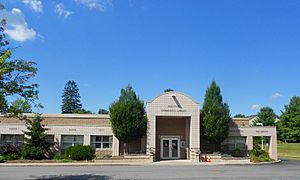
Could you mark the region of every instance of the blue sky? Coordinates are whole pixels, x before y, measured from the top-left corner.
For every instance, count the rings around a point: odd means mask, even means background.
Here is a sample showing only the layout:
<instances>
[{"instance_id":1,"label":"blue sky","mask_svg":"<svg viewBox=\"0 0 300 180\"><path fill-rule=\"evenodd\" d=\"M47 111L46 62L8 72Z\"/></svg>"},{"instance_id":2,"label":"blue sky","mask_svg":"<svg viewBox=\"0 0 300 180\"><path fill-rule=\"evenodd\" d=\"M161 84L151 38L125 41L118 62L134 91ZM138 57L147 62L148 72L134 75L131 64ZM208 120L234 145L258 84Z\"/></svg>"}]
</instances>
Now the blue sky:
<instances>
[{"instance_id":1,"label":"blue sky","mask_svg":"<svg viewBox=\"0 0 300 180\"><path fill-rule=\"evenodd\" d=\"M1 12L0 16L8 19L8 34L13 46L20 46L14 54L14 58L21 58L33 60L38 63L39 72L34 81L40 85L40 101L45 107L41 112L48 113L60 113L61 96L64 85L69 80L75 80L79 86L83 107L97 113L99 107L108 108L112 101L118 98L121 88L130 83L142 100L149 101L161 93L168 87L185 93L191 96L202 105L206 89L214 78L220 86L224 100L231 107L231 115L242 113L248 115L257 113L259 107L270 106L279 114L292 96L300 94L299 72L300 62L300 0L253 0L249 1L233 0L146 0L3 0L7 10Z\"/></svg>"}]
</instances>

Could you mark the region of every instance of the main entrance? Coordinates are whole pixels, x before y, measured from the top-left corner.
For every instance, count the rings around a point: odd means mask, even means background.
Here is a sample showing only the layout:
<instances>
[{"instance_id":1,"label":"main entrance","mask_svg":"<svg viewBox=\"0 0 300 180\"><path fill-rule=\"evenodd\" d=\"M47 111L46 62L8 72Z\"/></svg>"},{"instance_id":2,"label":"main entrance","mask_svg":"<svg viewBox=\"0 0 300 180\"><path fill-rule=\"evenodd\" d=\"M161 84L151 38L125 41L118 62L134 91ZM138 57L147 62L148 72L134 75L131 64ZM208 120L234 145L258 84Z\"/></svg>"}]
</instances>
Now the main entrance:
<instances>
[{"instance_id":1,"label":"main entrance","mask_svg":"<svg viewBox=\"0 0 300 180\"><path fill-rule=\"evenodd\" d=\"M196 158L200 152L200 105L184 94L179 92L171 91L157 96L154 100L147 103L147 116L148 120L147 127L147 140L146 144L147 148L147 154L153 157L154 161L169 159L171 160L176 159L185 159L197 162L200 158Z\"/></svg>"},{"instance_id":2,"label":"main entrance","mask_svg":"<svg viewBox=\"0 0 300 180\"><path fill-rule=\"evenodd\" d=\"M177 137L162 137L161 140L161 159L180 159L180 150L179 143L180 139Z\"/></svg>"}]
</instances>

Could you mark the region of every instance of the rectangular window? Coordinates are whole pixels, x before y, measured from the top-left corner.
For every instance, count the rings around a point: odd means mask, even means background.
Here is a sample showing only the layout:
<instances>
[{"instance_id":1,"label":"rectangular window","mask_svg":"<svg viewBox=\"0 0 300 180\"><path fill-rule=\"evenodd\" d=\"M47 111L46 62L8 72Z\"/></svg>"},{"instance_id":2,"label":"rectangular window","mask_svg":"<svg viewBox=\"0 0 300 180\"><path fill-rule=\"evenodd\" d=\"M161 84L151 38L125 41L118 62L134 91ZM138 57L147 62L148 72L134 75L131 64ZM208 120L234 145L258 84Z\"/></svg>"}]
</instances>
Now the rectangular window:
<instances>
[{"instance_id":1,"label":"rectangular window","mask_svg":"<svg viewBox=\"0 0 300 180\"><path fill-rule=\"evenodd\" d=\"M24 142L24 135L22 134L1 134L1 144L3 145L8 144L16 146L21 146L19 147L23 146Z\"/></svg>"},{"instance_id":2,"label":"rectangular window","mask_svg":"<svg viewBox=\"0 0 300 180\"><path fill-rule=\"evenodd\" d=\"M243 151L246 150L246 137L240 136L230 136L232 137L228 137L227 141L227 145L228 145L230 151L233 151L235 149L239 149Z\"/></svg>"},{"instance_id":3,"label":"rectangular window","mask_svg":"<svg viewBox=\"0 0 300 180\"><path fill-rule=\"evenodd\" d=\"M54 135L46 135L46 142L51 143L49 144L54 145Z\"/></svg>"},{"instance_id":4,"label":"rectangular window","mask_svg":"<svg viewBox=\"0 0 300 180\"><path fill-rule=\"evenodd\" d=\"M112 148L113 136L98 136L95 135L91 136L91 147L94 149L98 148L99 149L108 149Z\"/></svg>"},{"instance_id":5,"label":"rectangular window","mask_svg":"<svg viewBox=\"0 0 300 180\"><path fill-rule=\"evenodd\" d=\"M77 145L83 145L84 137L83 135L62 135L61 137L62 149L64 150L69 147Z\"/></svg>"}]
</instances>

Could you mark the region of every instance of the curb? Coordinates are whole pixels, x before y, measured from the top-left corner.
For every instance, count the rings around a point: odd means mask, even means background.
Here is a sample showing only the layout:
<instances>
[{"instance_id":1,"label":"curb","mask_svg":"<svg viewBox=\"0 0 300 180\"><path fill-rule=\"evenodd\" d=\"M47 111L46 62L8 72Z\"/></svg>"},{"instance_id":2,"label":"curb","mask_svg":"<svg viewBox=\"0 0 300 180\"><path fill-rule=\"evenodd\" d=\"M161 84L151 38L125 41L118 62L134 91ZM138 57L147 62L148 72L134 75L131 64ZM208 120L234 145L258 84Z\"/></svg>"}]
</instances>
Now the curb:
<instances>
[{"instance_id":1,"label":"curb","mask_svg":"<svg viewBox=\"0 0 300 180\"><path fill-rule=\"evenodd\" d=\"M1 165L0 163L0 167L40 167L44 166L45 167L49 167L70 166L142 166L147 165L149 164L131 163L2 163Z\"/></svg>"},{"instance_id":2,"label":"curb","mask_svg":"<svg viewBox=\"0 0 300 180\"><path fill-rule=\"evenodd\" d=\"M151 163L147 162L141 163L113 163L0 163L0 167L38 167L45 166L43 167L66 166L116 166L220 166L241 165L250 165L248 166L255 165L267 165L280 163L283 161L281 160L276 160L278 161L266 162L253 163L251 162L242 162L244 163L238 162L234 162L230 163L226 162L214 163L207 163L203 162L199 163L190 162L178 163L174 163L170 162L166 163L161 163L157 162Z\"/></svg>"}]
</instances>

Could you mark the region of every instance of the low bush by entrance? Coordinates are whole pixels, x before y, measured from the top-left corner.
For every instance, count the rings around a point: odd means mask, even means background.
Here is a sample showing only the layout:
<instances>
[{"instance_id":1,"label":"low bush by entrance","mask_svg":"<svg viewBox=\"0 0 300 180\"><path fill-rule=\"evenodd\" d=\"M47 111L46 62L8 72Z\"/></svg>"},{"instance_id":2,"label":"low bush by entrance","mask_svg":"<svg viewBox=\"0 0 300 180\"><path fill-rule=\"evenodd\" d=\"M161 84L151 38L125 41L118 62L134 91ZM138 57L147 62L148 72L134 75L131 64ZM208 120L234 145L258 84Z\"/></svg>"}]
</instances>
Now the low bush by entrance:
<instances>
[{"instance_id":1,"label":"low bush by entrance","mask_svg":"<svg viewBox=\"0 0 300 180\"><path fill-rule=\"evenodd\" d=\"M249 150L249 157L251 162L267 162L272 161L272 160L269 155L265 150L261 149L261 147L257 145L254 145L253 149L251 150Z\"/></svg>"}]
</instances>

